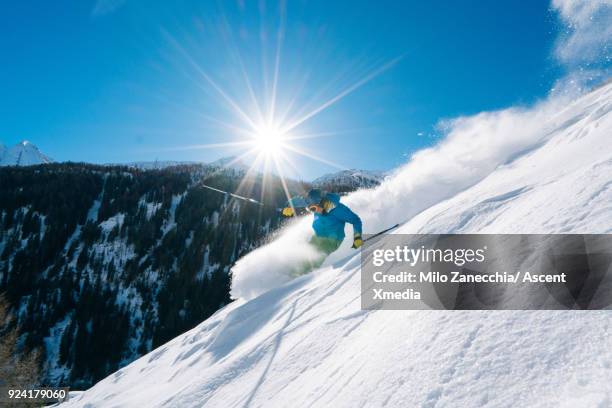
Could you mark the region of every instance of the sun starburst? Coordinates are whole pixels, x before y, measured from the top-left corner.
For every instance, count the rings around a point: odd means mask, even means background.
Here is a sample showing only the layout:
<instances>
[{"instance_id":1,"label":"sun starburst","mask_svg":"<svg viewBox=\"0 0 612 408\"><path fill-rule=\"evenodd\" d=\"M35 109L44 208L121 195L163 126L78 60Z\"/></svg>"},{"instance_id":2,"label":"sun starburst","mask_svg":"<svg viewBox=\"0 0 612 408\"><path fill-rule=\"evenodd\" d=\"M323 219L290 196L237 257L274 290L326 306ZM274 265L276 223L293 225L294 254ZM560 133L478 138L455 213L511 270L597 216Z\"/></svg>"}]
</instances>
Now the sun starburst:
<instances>
[{"instance_id":1,"label":"sun starburst","mask_svg":"<svg viewBox=\"0 0 612 408\"><path fill-rule=\"evenodd\" d=\"M287 140L288 137L286 133L282 131L278 125L273 123L257 127L254 139L257 150L265 155L276 156L284 148L284 144Z\"/></svg>"},{"instance_id":2,"label":"sun starburst","mask_svg":"<svg viewBox=\"0 0 612 408\"><path fill-rule=\"evenodd\" d=\"M298 88L293 94L283 87L280 81L283 43L285 32L286 6L279 9L279 18L274 39L271 43L272 50L270 54L262 48L267 45L265 32L271 32L270 27L262 27L260 34L262 49L260 56L263 87L258 87L254 78L256 70L251 72L247 69L246 56L241 53L229 30L222 35L226 43L225 49L230 53L239 69L238 76L231 82L242 81L242 89L246 91L244 95L238 96L223 86L211 73L206 71L194 55L186 50L182 43L166 32L168 41L197 76L195 85L199 88L217 95L218 101L232 113L233 120L217 118L208 112L202 112L198 115L216 126L222 128L232 141L184 147L186 149L235 148L243 150L238 158L251 157L248 175L261 170L266 179L268 172L275 173L280 179L288 199L289 193L285 178L288 171L296 172L301 179L294 157L299 156L341 169L347 168L328 159L297 144L301 140L332 136L347 132L346 130L311 133L300 131L304 124L343 99L395 64L399 58L372 67L354 80L340 87L338 82L329 83L324 89L336 89L335 93L329 93L323 98L324 92L314 92L320 99L300 106L298 93L303 91L308 74L301 80L296 81ZM266 61L266 55L272 56L272 61ZM272 67L271 72L266 72L266 67ZM229 27L226 21L225 28Z\"/></svg>"}]
</instances>

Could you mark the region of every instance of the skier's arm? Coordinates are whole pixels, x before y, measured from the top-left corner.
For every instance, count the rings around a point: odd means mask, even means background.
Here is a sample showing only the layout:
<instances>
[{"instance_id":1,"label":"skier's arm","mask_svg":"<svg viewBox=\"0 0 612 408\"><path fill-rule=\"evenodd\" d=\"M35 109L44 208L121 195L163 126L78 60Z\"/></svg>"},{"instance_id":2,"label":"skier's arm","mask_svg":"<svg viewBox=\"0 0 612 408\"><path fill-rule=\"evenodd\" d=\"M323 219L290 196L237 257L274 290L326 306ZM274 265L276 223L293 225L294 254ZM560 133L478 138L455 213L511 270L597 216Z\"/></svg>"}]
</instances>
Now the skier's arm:
<instances>
[{"instance_id":1,"label":"skier's arm","mask_svg":"<svg viewBox=\"0 0 612 408\"><path fill-rule=\"evenodd\" d=\"M295 216L302 215L306 212L304 208L308 206L304 198L300 196L296 196L288 200L285 206L281 211L282 215L286 217L291 217Z\"/></svg>"},{"instance_id":2,"label":"skier's arm","mask_svg":"<svg viewBox=\"0 0 612 408\"><path fill-rule=\"evenodd\" d=\"M339 203L336 207L335 215L340 219L345 222L349 223L353 226L353 230L355 237L359 236L360 238L362 231L362 222L359 216L342 203Z\"/></svg>"}]
</instances>

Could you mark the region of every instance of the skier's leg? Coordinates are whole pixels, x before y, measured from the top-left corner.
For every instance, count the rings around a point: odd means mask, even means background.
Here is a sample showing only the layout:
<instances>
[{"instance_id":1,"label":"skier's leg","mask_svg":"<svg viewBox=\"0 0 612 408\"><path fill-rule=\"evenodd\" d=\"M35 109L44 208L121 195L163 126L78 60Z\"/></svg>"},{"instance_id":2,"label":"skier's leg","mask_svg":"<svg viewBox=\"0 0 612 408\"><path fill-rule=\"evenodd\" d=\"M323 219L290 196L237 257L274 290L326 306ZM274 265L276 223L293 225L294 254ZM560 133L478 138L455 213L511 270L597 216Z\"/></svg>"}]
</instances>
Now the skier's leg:
<instances>
[{"instance_id":1,"label":"skier's leg","mask_svg":"<svg viewBox=\"0 0 612 408\"><path fill-rule=\"evenodd\" d=\"M342 241L329 238L314 236L309 242L310 245L314 247L319 255L316 259L310 260L303 263L295 270L294 276L304 275L321 266L329 254L335 251L341 245Z\"/></svg>"},{"instance_id":2,"label":"skier's leg","mask_svg":"<svg viewBox=\"0 0 612 408\"><path fill-rule=\"evenodd\" d=\"M342 242L338 240L331 238L313 236L309 242L313 246L320 252L327 256L333 252L338 249Z\"/></svg>"}]
</instances>

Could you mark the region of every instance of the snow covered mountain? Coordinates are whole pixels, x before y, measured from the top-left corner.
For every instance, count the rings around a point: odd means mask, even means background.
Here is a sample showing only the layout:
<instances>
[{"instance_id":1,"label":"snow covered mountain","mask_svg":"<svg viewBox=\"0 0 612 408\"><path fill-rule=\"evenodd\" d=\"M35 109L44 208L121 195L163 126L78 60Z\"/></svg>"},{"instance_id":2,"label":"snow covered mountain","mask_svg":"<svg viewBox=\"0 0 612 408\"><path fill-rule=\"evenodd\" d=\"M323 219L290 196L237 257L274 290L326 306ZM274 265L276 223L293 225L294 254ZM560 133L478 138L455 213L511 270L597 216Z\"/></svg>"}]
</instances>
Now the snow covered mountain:
<instances>
[{"instance_id":1,"label":"snow covered mountain","mask_svg":"<svg viewBox=\"0 0 612 408\"><path fill-rule=\"evenodd\" d=\"M294 280L286 273L289 263L299 261L310 221L306 218L289 226L276 240L242 258L233 269L232 295L238 299L198 326L110 376L71 401L65 406L233 407L278 406L398 406L481 406L494 407L539 406L544 407L609 406L612 399L612 315L607 311L576 312L562 311L447 311L364 311L360 309L360 255L344 245L317 271ZM378 187L349 195L346 200L362 217L366 232L373 232L395 222L404 222L399 233L434 232L461 233L612 233L612 83L573 102L552 98L528 109L508 109L455 120L446 138L438 145L418 153Z\"/></svg>"},{"instance_id":2,"label":"snow covered mountain","mask_svg":"<svg viewBox=\"0 0 612 408\"><path fill-rule=\"evenodd\" d=\"M228 157L224 157L207 164L210 166L216 167L227 168L243 172L249 170L250 166L243 161L239 159L234 156L230 156Z\"/></svg>"},{"instance_id":3,"label":"snow covered mountain","mask_svg":"<svg viewBox=\"0 0 612 408\"><path fill-rule=\"evenodd\" d=\"M312 181L312 185L327 190L331 186L335 186L337 191L338 186L342 187L342 191L353 191L359 188L371 188L379 185L384 180L385 174L382 172L363 170L350 169L324 175Z\"/></svg>"},{"instance_id":4,"label":"snow covered mountain","mask_svg":"<svg viewBox=\"0 0 612 408\"><path fill-rule=\"evenodd\" d=\"M23 141L10 148L5 147L4 145L0 144L0 166L24 166L44 164L53 162L53 160L42 153L40 151L36 146L28 141Z\"/></svg>"},{"instance_id":5,"label":"snow covered mountain","mask_svg":"<svg viewBox=\"0 0 612 408\"><path fill-rule=\"evenodd\" d=\"M158 170L170 167L192 165L208 165L208 166L234 170L244 172L250 168L243 161L237 160L234 156L224 157L209 163L189 161L161 160L136 162L132 162L124 164L109 164L112 165L123 165L144 170Z\"/></svg>"},{"instance_id":6,"label":"snow covered mountain","mask_svg":"<svg viewBox=\"0 0 612 408\"><path fill-rule=\"evenodd\" d=\"M178 166L200 164L195 162L183 161L162 160L160 161L157 160L153 161L132 162L124 164L109 164L112 165L124 165L128 167L136 168L142 170L159 170L164 169L170 167Z\"/></svg>"},{"instance_id":7,"label":"snow covered mountain","mask_svg":"<svg viewBox=\"0 0 612 408\"><path fill-rule=\"evenodd\" d=\"M196 165L207 165L212 167L216 167L235 170L238 171L243 172L249 169L249 166L240 160L235 161L235 157L232 156L228 157L224 157L209 163L190 161L164 160L145 161L124 163L110 163L109 166L126 166L140 169L141 170L161 170L170 167Z\"/></svg>"}]
</instances>

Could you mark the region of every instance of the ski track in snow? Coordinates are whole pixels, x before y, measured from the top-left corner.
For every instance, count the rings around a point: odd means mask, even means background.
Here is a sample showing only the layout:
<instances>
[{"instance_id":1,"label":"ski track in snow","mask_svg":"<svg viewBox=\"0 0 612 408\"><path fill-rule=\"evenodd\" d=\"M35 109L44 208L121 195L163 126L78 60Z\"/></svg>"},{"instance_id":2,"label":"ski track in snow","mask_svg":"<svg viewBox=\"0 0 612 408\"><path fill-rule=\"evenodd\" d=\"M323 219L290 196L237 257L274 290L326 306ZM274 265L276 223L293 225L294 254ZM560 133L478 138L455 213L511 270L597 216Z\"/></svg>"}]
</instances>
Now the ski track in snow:
<instances>
[{"instance_id":1,"label":"ski track in snow","mask_svg":"<svg viewBox=\"0 0 612 408\"><path fill-rule=\"evenodd\" d=\"M322 406L347 407L504 407L527 406L543 407L612 406L612 314L608 311L360 311L360 258L344 247L318 270L290 281L249 300L236 300L196 327L113 374L64 405L78 407L299 407ZM448 187L449 193L425 197L422 211L412 204L403 207L410 219L396 231L400 233L458 232L507 233L612 233L612 119L611 110L612 85L606 85L561 111L548 128L551 134L510 157L495 155L503 160L494 168L466 174L461 184ZM372 212L365 214L364 221L384 222L388 219L371 206ZM359 192L348 199L357 206L372 197L372 192ZM404 181L390 179L373 192L384 192L390 187L400 187ZM411 191L428 192L425 186ZM539 114L528 115L538 121Z\"/></svg>"}]
</instances>

